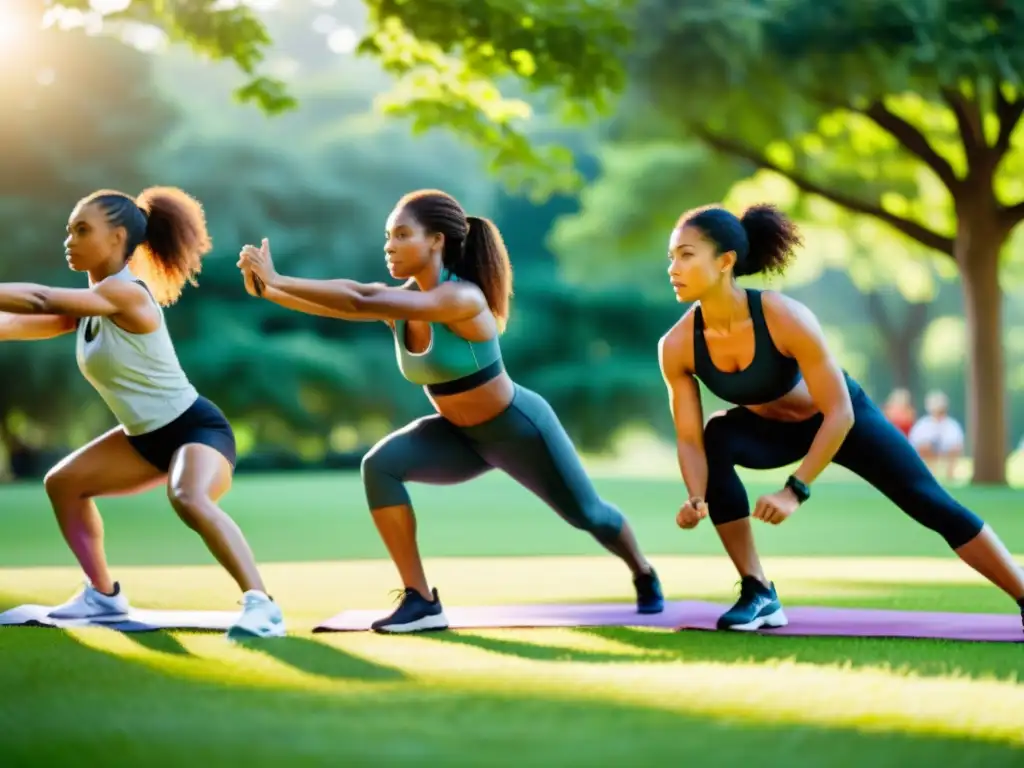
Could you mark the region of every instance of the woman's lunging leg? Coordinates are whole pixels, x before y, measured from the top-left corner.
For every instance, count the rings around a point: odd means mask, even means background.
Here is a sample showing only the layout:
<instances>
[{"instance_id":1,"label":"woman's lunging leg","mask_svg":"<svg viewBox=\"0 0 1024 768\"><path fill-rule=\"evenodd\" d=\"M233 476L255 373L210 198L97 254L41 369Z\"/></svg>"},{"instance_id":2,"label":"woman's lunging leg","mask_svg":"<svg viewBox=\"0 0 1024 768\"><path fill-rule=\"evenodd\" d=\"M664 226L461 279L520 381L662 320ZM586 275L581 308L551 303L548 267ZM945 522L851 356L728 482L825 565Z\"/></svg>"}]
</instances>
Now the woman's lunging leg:
<instances>
[{"instance_id":1,"label":"woman's lunging leg","mask_svg":"<svg viewBox=\"0 0 1024 768\"><path fill-rule=\"evenodd\" d=\"M548 403L535 393L520 387L512 406L484 430L473 437L478 450L491 465L504 471L542 500L572 526L588 532L607 550L621 559L632 572L639 613L656 613L663 610L664 599L657 575L641 550L629 521L615 505L600 497L586 471L571 440Z\"/></svg>"},{"instance_id":2,"label":"woman's lunging leg","mask_svg":"<svg viewBox=\"0 0 1024 768\"><path fill-rule=\"evenodd\" d=\"M271 638L285 636L286 629L282 611L269 595L249 544L239 526L217 503L231 488L234 470L230 461L217 449L203 443L189 443L180 447L172 457L168 482L168 496L172 506L184 523L201 537L211 553L231 576L242 591L243 611L226 633L231 638Z\"/></svg>"},{"instance_id":3,"label":"woman's lunging leg","mask_svg":"<svg viewBox=\"0 0 1024 768\"><path fill-rule=\"evenodd\" d=\"M739 599L718 621L720 629L752 630L765 626L783 626L787 622L773 584L766 575L758 554L750 521L750 506L748 496L736 470L737 465L752 469L773 469L792 463L805 454L814 433L814 421L795 423L767 421L744 409L735 408L709 420L704 429L704 444L708 470L708 479L705 497L709 515L728 555L741 578Z\"/></svg>"},{"instance_id":4,"label":"woman's lunging leg","mask_svg":"<svg viewBox=\"0 0 1024 768\"><path fill-rule=\"evenodd\" d=\"M856 422L835 460L863 478L894 502L903 512L922 525L938 533L962 560L1020 604L1024 597L1024 573L995 533L981 518L958 502L939 483L918 454L900 432L887 421L881 411L866 399L855 403Z\"/></svg>"},{"instance_id":5,"label":"woman's lunging leg","mask_svg":"<svg viewBox=\"0 0 1024 768\"><path fill-rule=\"evenodd\" d=\"M368 452L362 462L361 471L367 500L375 525L405 587L403 602L394 613L373 627L380 631L413 631L442 628L440 624L446 625L436 591L430 587L418 547L416 518L406 486L407 481L445 485L461 483L485 472L491 468L465 441L454 426L439 416L430 416L419 420L383 439Z\"/></svg>"},{"instance_id":6,"label":"woman's lunging leg","mask_svg":"<svg viewBox=\"0 0 1024 768\"><path fill-rule=\"evenodd\" d=\"M86 618L105 614L120 615L128 610L127 598L120 592L120 586L111 576L105 555L103 522L93 499L102 496L125 495L144 491L161 482L164 475L140 456L129 443L123 430L116 428L94 440L68 456L46 474L44 485L63 537L74 554L87 579L86 589L50 613L55 618Z\"/></svg>"}]
</instances>

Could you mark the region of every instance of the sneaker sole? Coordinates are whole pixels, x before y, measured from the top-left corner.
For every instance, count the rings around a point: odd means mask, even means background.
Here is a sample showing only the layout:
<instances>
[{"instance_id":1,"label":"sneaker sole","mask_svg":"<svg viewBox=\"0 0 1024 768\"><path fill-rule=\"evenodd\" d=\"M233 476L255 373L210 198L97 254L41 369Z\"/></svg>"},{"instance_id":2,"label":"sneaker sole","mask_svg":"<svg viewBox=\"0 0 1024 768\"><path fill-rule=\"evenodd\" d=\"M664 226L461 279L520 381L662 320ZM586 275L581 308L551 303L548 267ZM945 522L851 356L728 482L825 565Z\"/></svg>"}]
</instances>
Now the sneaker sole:
<instances>
[{"instance_id":1,"label":"sneaker sole","mask_svg":"<svg viewBox=\"0 0 1024 768\"><path fill-rule=\"evenodd\" d=\"M89 616L61 615L50 613L45 616L49 619L63 621L86 621L98 623L115 623L129 620L131 616L127 613L111 614L95 615Z\"/></svg>"},{"instance_id":2,"label":"sneaker sole","mask_svg":"<svg viewBox=\"0 0 1024 768\"><path fill-rule=\"evenodd\" d=\"M637 612L640 614L648 615L662 613L664 610L664 604L659 604L652 606L646 606L638 607Z\"/></svg>"},{"instance_id":3,"label":"sneaker sole","mask_svg":"<svg viewBox=\"0 0 1024 768\"><path fill-rule=\"evenodd\" d=\"M232 627L227 630L226 635L229 639L248 639L255 638L259 639L285 637L287 634L285 626L282 624L274 626L269 632L257 632L241 627Z\"/></svg>"},{"instance_id":4,"label":"sneaker sole","mask_svg":"<svg viewBox=\"0 0 1024 768\"><path fill-rule=\"evenodd\" d=\"M737 631L744 631L748 632L763 628L780 628L788 625L788 620L781 608L772 613L761 616L748 623L723 626L719 625L719 629Z\"/></svg>"},{"instance_id":5,"label":"sneaker sole","mask_svg":"<svg viewBox=\"0 0 1024 768\"><path fill-rule=\"evenodd\" d=\"M441 631L449 628L449 623L444 613L440 613L424 617L415 621L404 624L396 624L384 625L377 627L373 627L373 631L378 633L393 634L399 634L432 631Z\"/></svg>"}]
</instances>

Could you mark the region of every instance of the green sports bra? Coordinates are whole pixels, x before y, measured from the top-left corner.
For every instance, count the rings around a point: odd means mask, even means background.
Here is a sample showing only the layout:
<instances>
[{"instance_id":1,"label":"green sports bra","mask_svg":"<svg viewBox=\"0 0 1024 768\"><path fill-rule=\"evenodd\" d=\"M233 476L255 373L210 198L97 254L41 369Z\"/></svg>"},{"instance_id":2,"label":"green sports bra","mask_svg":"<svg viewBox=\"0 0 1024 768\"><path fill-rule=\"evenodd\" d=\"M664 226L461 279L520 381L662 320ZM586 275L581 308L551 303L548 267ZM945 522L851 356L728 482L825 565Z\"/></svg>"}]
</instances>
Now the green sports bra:
<instances>
[{"instance_id":1,"label":"green sports bra","mask_svg":"<svg viewBox=\"0 0 1024 768\"><path fill-rule=\"evenodd\" d=\"M497 334L489 340L477 342L469 341L460 337L443 324L430 323L431 337L427 349L421 353L413 353L408 350L405 337L407 321L398 319L393 324L398 366L404 377L411 382L425 387L433 394L453 394L477 387L499 375L504 369L499 341ZM457 276L445 270L441 276L442 282L460 280ZM414 282L409 290L419 290Z\"/></svg>"}]
</instances>

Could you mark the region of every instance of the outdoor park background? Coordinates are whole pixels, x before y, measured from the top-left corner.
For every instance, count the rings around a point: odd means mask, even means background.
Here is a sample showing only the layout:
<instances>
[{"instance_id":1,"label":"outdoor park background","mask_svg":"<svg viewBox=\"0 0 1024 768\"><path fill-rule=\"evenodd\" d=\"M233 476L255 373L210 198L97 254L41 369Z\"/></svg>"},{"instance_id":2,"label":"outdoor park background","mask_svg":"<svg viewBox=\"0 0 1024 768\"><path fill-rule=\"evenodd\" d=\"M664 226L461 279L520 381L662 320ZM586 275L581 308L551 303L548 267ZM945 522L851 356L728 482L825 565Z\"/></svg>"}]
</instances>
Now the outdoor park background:
<instances>
[{"instance_id":1,"label":"outdoor park background","mask_svg":"<svg viewBox=\"0 0 1024 768\"><path fill-rule=\"evenodd\" d=\"M502 228L516 271L516 296L502 351L513 378L549 399L594 471L600 491L628 513L674 599L732 600L734 576L709 525L684 535L672 523L682 494L655 345L680 313L665 278L667 236L681 210L721 200L735 210L766 199L786 207L804 224L807 245L781 287L817 313L841 362L880 403L895 386L909 387L920 415L926 390L941 389L970 437L952 492L991 522L1014 552L1024 551L1020 442L1024 424L1024 280L1024 188L1023 13L1009 3L882 0L819 13L813 0L789 5L679 1L521 3L484 0L259 0L225 12L226 2L69 1L58 15L41 0L0 0L0 280L82 285L62 260L63 224L76 199L97 188L177 184L204 201L216 246L199 280L166 315L184 366L198 388L226 411L239 435L240 475L224 506L241 524L297 635L266 650L230 649L218 638L180 633L125 637L113 633L0 631L0 682L0 763L15 765L51 758L66 764L299 759L326 764L597 764L688 755L711 767L756 758L766 765L1020 764L1023 661L1018 648L946 643L669 635L628 630L453 633L440 639L302 635L342 608L385 608L396 578L366 512L357 470L360 454L382 435L429 410L422 391L400 378L386 328L307 317L246 296L234 265L240 245L269 237L280 270L305 276L383 280L383 220L404 191L440 186ZM787 603L1004 613L1013 607L869 487L829 469L808 507L783 527L757 531L768 566ZM414 488L428 570L448 603L632 599L628 577L614 560L504 477L488 476L460 488ZM39 479L52 463L114 422L75 368L72 337L43 342L0 344L0 465L9 484L0 490L0 606L63 600L80 578L60 538ZM139 498L101 500L110 558L132 597L148 607L225 608L237 598L234 587L156 491ZM750 496L778 489L786 470L748 475Z\"/></svg>"},{"instance_id":2,"label":"outdoor park background","mask_svg":"<svg viewBox=\"0 0 1024 768\"><path fill-rule=\"evenodd\" d=\"M376 58L352 53L368 26L367 6L354 0L255 3L273 41L257 74L281 79L298 105L273 117L231 96L247 80L231 62L210 63L180 44L155 57L113 38L59 27L90 23L88 16L64 13L46 32L21 29L40 2L18 0L3 5L0 92L9 109L0 126L0 224L6 236L0 259L0 279L81 285L62 260L63 225L75 200L97 187L137 192L149 184L179 184L204 202L216 245L199 282L167 315L182 361L198 387L226 411L238 431L244 468L284 468L331 464L336 454L357 453L429 407L419 390L400 379L386 328L304 316L252 299L241 290L235 263L240 245L269 236L280 269L307 276L387 280L381 252L383 221L403 191L434 185L453 192L471 213L492 217L506 236L516 271L515 315L502 344L511 375L549 399L582 449L593 455L618 451L627 463L675 474L672 448L635 462L639 445L621 446L622 435L645 436L648 449L672 438L667 402L657 366L656 340L681 313L666 282L664 252L678 213L695 204L723 201L735 209L765 199L791 208L806 224L808 244L789 276L770 285L790 291L819 315L839 360L881 402L895 385L911 389L919 415L927 389L948 392L952 413L969 431L972 457L980 445L1004 459L1024 436L1024 337L1013 332L1024 315L1024 227L1011 230L1000 256L1003 315L997 340L977 342L1000 298L991 285L978 285L982 309L971 330L957 261L868 216L853 216L819 196L799 197L791 182L735 156L712 153L696 135L726 119L732 140L765 135L764 161L788 165L834 196L855 196L886 215L926 224L928 242L957 235L953 206L936 173L860 111L818 108L794 103L786 126L795 137L787 144L763 113L758 88L799 90L781 74L750 72L751 83L714 91L723 64L706 55L676 63L689 82L670 98L659 81L631 83L618 108L579 124L564 123L556 109L565 103L545 93L531 96L534 118L511 123L533 139L530 155L511 139L488 135L453 105L454 87L419 97L417 119L437 128L413 136L411 118L384 114L382 102L404 94ZM7 451L29 449L22 471L38 475L57 457L113 424L103 404L74 369L71 337L50 342L1 344L0 442ZM899 93L886 102L889 118L920 127L960 177L966 167L953 109L913 93ZM1017 131L994 172L993 187L1001 204L1023 197L1024 131ZM547 196L570 176L561 164L536 160L552 143L572 150L580 184ZM131 25L120 33L144 49L165 49L154 29ZM433 2L408 18L429 30L450 4ZM970 230L971 257L956 254L969 267L988 258L983 234ZM592 50L560 54L571 65L594 67ZM979 414L971 413L968 391L972 372L978 375ZM983 125L993 143L1000 127L993 106ZM595 11L586 31L598 45L603 16ZM501 120L499 108L469 87L463 90ZM987 479L1000 479L1001 466L987 466ZM100 0L95 7L118 8L127 2ZM504 86L512 96L523 96L520 82ZM657 98L682 102L667 110Z\"/></svg>"}]
</instances>

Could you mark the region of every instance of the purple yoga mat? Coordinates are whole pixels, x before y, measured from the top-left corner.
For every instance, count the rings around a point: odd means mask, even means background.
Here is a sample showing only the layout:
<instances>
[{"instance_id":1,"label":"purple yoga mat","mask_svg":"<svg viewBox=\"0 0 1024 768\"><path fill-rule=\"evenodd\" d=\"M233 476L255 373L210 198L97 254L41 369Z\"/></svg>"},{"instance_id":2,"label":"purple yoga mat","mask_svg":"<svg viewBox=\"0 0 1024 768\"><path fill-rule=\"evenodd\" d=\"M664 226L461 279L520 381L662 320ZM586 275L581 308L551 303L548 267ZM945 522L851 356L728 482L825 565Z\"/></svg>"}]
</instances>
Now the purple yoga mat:
<instances>
[{"instance_id":1,"label":"purple yoga mat","mask_svg":"<svg viewBox=\"0 0 1024 768\"><path fill-rule=\"evenodd\" d=\"M760 630L758 633L793 636L821 636L925 638L971 641L1007 642L1024 642L1020 614L990 614L936 613L816 607L793 607L785 609L790 623L784 628ZM667 602L664 613L652 615L639 615L631 604L527 605L477 607L449 607L444 610L453 629L619 626L714 630L718 618L729 606L704 602ZM368 630L371 623L389 612L378 610L349 610L336 615L315 628L315 632Z\"/></svg>"}]
</instances>

